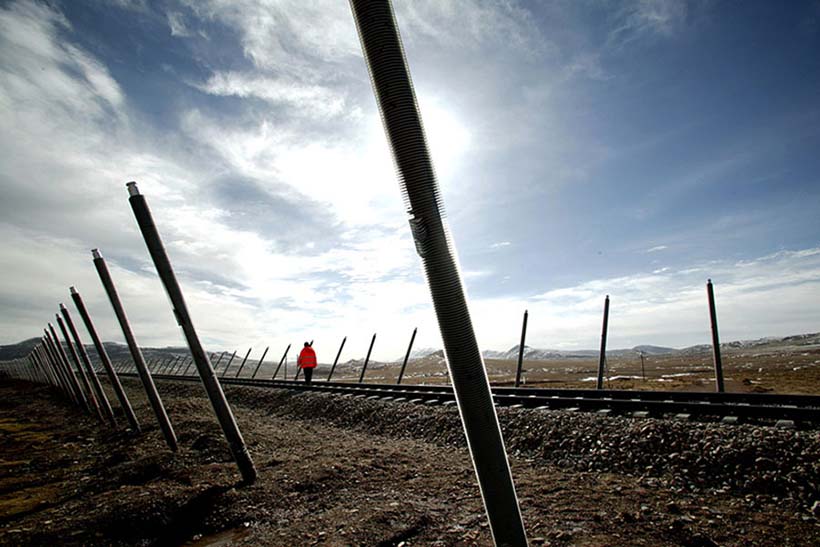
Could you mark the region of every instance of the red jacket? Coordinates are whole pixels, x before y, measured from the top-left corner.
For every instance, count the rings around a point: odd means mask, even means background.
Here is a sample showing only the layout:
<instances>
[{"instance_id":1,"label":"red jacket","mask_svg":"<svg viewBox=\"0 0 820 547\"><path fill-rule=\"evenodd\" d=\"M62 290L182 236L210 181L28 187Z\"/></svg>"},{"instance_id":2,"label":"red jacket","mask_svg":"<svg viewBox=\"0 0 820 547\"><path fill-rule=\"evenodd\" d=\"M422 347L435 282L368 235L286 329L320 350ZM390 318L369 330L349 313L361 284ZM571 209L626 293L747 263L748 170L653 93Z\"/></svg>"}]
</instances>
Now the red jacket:
<instances>
[{"instance_id":1,"label":"red jacket","mask_svg":"<svg viewBox=\"0 0 820 547\"><path fill-rule=\"evenodd\" d=\"M315 368L317 365L316 356L315 352L312 347L306 346L301 351L298 358L297 363L300 368Z\"/></svg>"}]
</instances>

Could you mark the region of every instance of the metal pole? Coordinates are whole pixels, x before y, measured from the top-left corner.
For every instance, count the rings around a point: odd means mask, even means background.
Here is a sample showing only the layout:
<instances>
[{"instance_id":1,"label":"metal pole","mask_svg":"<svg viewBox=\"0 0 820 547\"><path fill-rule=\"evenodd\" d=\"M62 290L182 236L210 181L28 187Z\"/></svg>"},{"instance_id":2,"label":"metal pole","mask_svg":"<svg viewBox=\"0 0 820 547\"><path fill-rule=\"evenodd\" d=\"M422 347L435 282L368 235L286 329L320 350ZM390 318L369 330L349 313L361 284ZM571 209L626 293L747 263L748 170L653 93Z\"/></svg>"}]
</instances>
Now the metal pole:
<instances>
[{"instance_id":1,"label":"metal pole","mask_svg":"<svg viewBox=\"0 0 820 547\"><path fill-rule=\"evenodd\" d=\"M37 359L41 362L42 366L48 370L52 378L52 383L62 392L63 396L68 396L68 392L67 388L64 384L62 379L51 362L45 348L45 339L41 338L41 343L35 353Z\"/></svg>"},{"instance_id":2,"label":"metal pole","mask_svg":"<svg viewBox=\"0 0 820 547\"><path fill-rule=\"evenodd\" d=\"M86 350L81 340L68 310L61 302L60 310L65 320L66 325L71 334L80 357L86 370L101 409L113 427L117 426L116 420L114 414L107 397L101 385L92 365Z\"/></svg>"},{"instance_id":3,"label":"metal pole","mask_svg":"<svg viewBox=\"0 0 820 547\"><path fill-rule=\"evenodd\" d=\"M194 362L193 358L191 358L191 359L186 366L182 374L183 377L188 375L187 374L189 369L192 365Z\"/></svg>"},{"instance_id":4,"label":"metal pole","mask_svg":"<svg viewBox=\"0 0 820 547\"><path fill-rule=\"evenodd\" d=\"M220 363L224 356L227 352L225 351L223 351L220 355L216 362L216 363L213 368L214 372L215 371L218 369L219 362Z\"/></svg>"},{"instance_id":5,"label":"metal pole","mask_svg":"<svg viewBox=\"0 0 820 547\"><path fill-rule=\"evenodd\" d=\"M721 393L725 391L718 331L718 327L715 303L713 285L710 278L707 281L707 291L711 328L713 352L713 358L715 371L716 387L716 391Z\"/></svg>"},{"instance_id":6,"label":"metal pole","mask_svg":"<svg viewBox=\"0 0 820 547\"><path fill-rule=\"evenodd\" d=\"M229 360L224 370L223 369L222 377L224 377L227 372L229 368L231 363L234 359L238 350L235 350Z\"/></svg>"},{"instance_id":7,"label":"metal pole","mask_svg":"<svg viewBox=\"0 0 820 547\"><path fill-rule=\"evenodd\" d=\"M178 323L182 329L206 391L240 472L245 483L250 484L256 480L257 472L228 402L195 330L182 292L144 196L139 193L136 183L130 181L127 185L129 194L129 201L155 266L173 306L173 311Z\"/></svg>"},{"instance_id":8,"label":"metal pole","mask_svg":"<svg viewBox=\"0 0 820 547\"><path fill-rule=\"evenodd\" d=\"M338 351L335 359L334 360L332 367L327 379L328 383L330 381L334 372L339 359L341 353L346 341L346 336L344 336Z\"/></svg>"},{"instance_id":9,"label":"metal pole","mask_svg":"<svg viewBox=\"0 0 820 547\"><path fill-rule=\"evenodd\" d=\"M519 346L519 351L516 375L514 385L517 389L520 385L521 378L523 361L526 333L528 317L528 310L525 310L523 317L523 321L521 334L521 338Z\"/></svg>"},{"instance_id":10,"label":"metal pole","mask_svg":"<svg viewBox=\"0 0 820 547\"><path fill-rule=\"evenodd\" d=\"M417 326L413 331L406 353L401 369L396 382L397 385L401 384L402 379L405 371L417 332Z\"/></svg>"},{"instance_id":11,"label":"metal pole","mask_svg":"<svg viewBox=\"0 0 820 547\"><path fill-rule=\"evenodd\" d=\"M285 360L289 350L291 346L289 343L272 377L272 379L275 379L282 364Z\"/></svg>"},{"instance_id":12,"label":"metal pole","mask_svg":"<svg viewBox=\"0 0 820 547\"><path fill-rule=\"evenodd\" d=\"M260 368L266 356L269 349L269 345L264 351L262 356L257 365L251 378L252 379L254 379Z\"/></svg>"},{"instance_id":13,"label":"metal pole","mask_svg":"<svg viewBox=\"0 0 820 547\"><path fill-rule=\"evenodd\" d=\"M253 347L249 348L244 358L241 363L239 368L235 376L237 378L238 378L251 352L252 348Z\"/></svg>"},{"instance_id":14,"label":"metal pole","mask_svg":"<svg viewBox=\"0 0 820 547\"><path fill-rule=\"evenodd\" d=\"M146 365L143 355L138 345L110 274L105 261L97 249L92 249L93 262L110 301L127 343L134 363L167 444L172 451L177 451L178 447L177 439L174 430L153 380L151 373Z\"/></svg>"},{"instance_id":15,"label":"metal pole","mask_svg":"<svg viewBox=\"0 0 820 547\"><path fill-rule=\"evenodd\" d=\"M141 431L140 425L111 361L99 336L79 292L72 286L70 289L71 296L78 311L91 338L96 351L106 372L112 387L117 397L129 423L130 428L137 434Z\"/></svg>"},{"instance_id":16,"label":"metal pole","mask_svg":"<svg viewBox=\"0 0 820 547\"><path fill-rule=\"evenodd\" d=\"M78 406L80 404L66 373L63 369L52 343L48 330L44 328L44 352L60 380L65 395Z\"/></svg>"},{"instance_id":17,"label":"metal pole","mask_svg":"<svg viewBox=\"0 0 820 547\"><path fill-rule=\"evenodd\" d=\"M444 218L443 201L438 188L411 80L391 3L387 0L350 0L351 5L385 129L392 151L417 250L421 257L440 328L454 391L494 540L497 545L525 546L527 541L513 482L485 368L472 325L454 247Z\"/></svg>"},{"instance_id":18,"label":"metal pole","mask_svg":"<svg viewBox=\"0 0 820 547\"><path fill-rule=\"evenodd\" d=\"M608 320L610 300L608 295L606 295L604 306L602 331L599 358L597 381L596 387L599 391L603 389L604 374L606 358L606 350L608 326Z\"/></svg>"},{"instance_id":19,"label":"metal pole","mask_svg":"<svg viewBox=\"0 0 820 547\"><path fill-rule=\"evenodd\" d=\"M49 332L53 338L52 343L56 349L57 356L62 365L64 370L67 374L73 390L81 407L87 412L91 413L91 408L79 384L77 377L69 363L61 343L52 324L48 323Z\"/></svg>"},{"instance_id":20,"label":"metal pole","mask_svg":"<svg viewBox=\"0 0 820 547\"><path fill-rule=\"evenodd\" d=\"M376 337L376 333L374 333L372 337L366 357L363 366L360 376L359 381L360 385L363 381L368 363Z\"/></svg>"}]
</instances>

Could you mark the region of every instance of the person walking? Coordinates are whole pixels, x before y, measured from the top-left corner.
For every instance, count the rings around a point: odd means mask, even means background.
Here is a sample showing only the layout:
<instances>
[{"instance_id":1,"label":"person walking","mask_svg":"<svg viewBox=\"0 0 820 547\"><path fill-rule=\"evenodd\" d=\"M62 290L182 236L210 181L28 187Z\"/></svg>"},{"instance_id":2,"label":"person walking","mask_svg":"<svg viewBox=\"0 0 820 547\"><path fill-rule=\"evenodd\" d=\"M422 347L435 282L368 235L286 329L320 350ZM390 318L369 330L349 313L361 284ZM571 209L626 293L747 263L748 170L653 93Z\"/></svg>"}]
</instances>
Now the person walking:
<instances>
[{"instance_id":1,"label":"person walking","mask_svg":"<svg viewBox=\"0 0 820 547\"><path fill-rule=\"evenodd\" d=\"M313 371L317 364L316 355L310 343L306 342L305 341L304 346L297 359L297 366L304 371L305 383L307 384L311 383Z\"/></svg>"}]
</instances>

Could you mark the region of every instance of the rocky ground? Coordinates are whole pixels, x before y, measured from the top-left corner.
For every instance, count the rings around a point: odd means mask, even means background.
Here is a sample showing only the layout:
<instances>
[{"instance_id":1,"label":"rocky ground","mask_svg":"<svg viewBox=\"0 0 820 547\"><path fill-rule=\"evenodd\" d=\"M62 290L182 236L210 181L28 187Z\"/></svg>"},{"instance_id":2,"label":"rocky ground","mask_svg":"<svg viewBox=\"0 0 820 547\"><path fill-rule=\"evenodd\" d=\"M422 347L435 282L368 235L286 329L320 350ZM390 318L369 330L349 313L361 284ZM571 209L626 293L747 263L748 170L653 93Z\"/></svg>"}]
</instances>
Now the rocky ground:
<instances>
[{"instance_id":1,"label":"rocky ground","mask_svg":"<svg viewBox=\"0 0 820 547\"><path fill-rule=\"evenodd\" d=\"M491 545L490 536L455 408L229 386L226 390L261 476L253 486L238 486L238 476L200 384L157 383L180 441L179 453L168 452L138 383L128 380L126 386L145 430L137 437L102 426L52 395L45 387L3 380L0 389L0 545ZM686 545L820 545L820 434L816 431L611 417L567 412L501 408L499 412L529 538L534 545Z\"/></svg>"}]
</instances>

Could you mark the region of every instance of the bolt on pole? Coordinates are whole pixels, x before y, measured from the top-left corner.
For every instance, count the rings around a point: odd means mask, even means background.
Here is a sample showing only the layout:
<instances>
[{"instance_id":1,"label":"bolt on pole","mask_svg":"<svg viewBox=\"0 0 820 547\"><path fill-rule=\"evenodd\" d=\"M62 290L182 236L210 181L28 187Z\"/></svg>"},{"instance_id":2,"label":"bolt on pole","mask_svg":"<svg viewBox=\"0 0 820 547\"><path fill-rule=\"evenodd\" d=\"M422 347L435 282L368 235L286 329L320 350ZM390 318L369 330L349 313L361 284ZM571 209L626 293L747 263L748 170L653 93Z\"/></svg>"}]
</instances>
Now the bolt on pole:
<instances>
[{"instance_id":1,"label":"bolt on pole","mask_svg":"<svg viewBox=\"0 0 820 547\"><path fill-rule=\"evenodd\" d=\"M252 379L254 379L260 368L268 352L269 348L269 347L270 346L266 347L257 365L251 378Z\"/></svg>"},{"instance_id":2,"label":"bolt on pole","mask_svg":"<svg viewBox=\"0 0 820 547\"><path fill-rule=\"evenodd\" d=\"M112 363L91 319L80 293L73 286L69 289L73 301L81 317L111 384L129 423L130 428L137 434L141 431L140 425L127 396L123 388Z\"/></svg>"},{"instance_id":3,"label":"bolt on pole","mask_svg":"<svg viewBox=\"0 0 820 547\"><path fill-rule=\"evenodd\" d=\"M235 378L238 378L242 370L245 365L248 358L251 352L252 348L251 346L246 353L245 357L244 357L236 374L235 373Z\"/></svg>"},{"instance_id":4,"label":"bolt on pole","mask_svg":"<svg viewBox=\"0 0 820 547\"><path fill-rule=\"evenodd\" d=\"M234 458L245 483L250 484L256 480L257 472L228 402L197 334L187 308L184 297L144 196L140 194L135 182L129 182L127 186L129 194L129 201L150 255L171 302L176 320L182 329L201 379Z\"/></svg>"},{"instance_id":5,"label":"bolt on pole","mask_svg":"<svg viewBox=\"0 0 820 547\"><path fill-rule=\"evenodd\" d=\"M365 58L398 174L417 250L422 260L443 340L449 371L495 545L526 546L527 539L485 368L472 325L455 251L444 217L443 201L438 188L416 99L391 3L387 0L350 0Z\"/></svg>"},{"instance_id":6,"label":"bolt on pole","mask_svg":"<svg viewBox=\"0 0 820 547\"><path fill-rule=\"evenodd\" d=\"M403 362L401 369L396 382L397 385L401 384L402 379L410 356L413 345L417 332L417 326L413 331Z\"/></svg>"},{"instance_id":7,"label":"bolt on pole","mask_svg":"<svg viewBox=\"0 0 820 547\"><path fill-rule=\"evenodd\" d=\"M608 321L610 301L609 295L606 294L604 306L601 341L596 388L598 391L603 389L604 374L606 359L607 331L608 333Z\"/></svg>"},{"instance_id":8,"label":"bolt on pole","mask_svg":"<svg viewBox=\"0 0 820 547\"><path fill-rule=\"evenodd\" d=\"M338 350L329 374L327 378L328 383L330 381L337 365L341 353L346 341L346 335L342 341Z\"/></svg>"},{"instance_id":9,"label":"bolt on pole","mask_svg":"<svg viewBox=\"0 0 820 547\"><path fill-rule=\"evenodd\" d=\"M718 326L715 303L713 287L711 279L707 279L707 291L711 328L714 367L715 371L716 387L716 391L721 393L725 391L718 331Z\"/></svg>"},{"instance_id":10,"label":"bolt on pole","mask_svg":"<svg viewBox=\"0 0 820 547\"><path fill-rule=\"evenodd\" d=\"M272 377L272 379L275 379L277 375L279 370L286 358L289 350L291 346L289 343Z\"/></svg>"},{"instance_id":11,"label":"bolt on pole","mask_svg":"<svg viewBox=\"0 0 820 547\"><path fill-rule=\"evenodd\" d=\"M110 404L90 360L87 352L81 340L68 310L61 302L60 309L69 331L73 338L76 350L84 365L97 398L98 404L113 428L117 426L116 419Z\"/></svg>"},{"instance_id":12,"label":"bolt on pole","mask_svg":"<svg viewBox=\"0 0 820 547\"><path fill-rule=\"evenodd\" d=\"M91 408L84 394L74 371L70 365L66 354L52 324L48 323L49 330L53 338L52 342L55 346L58 357L65 371L67 371L67 375L81 407L87 412L91 414Z\"/></svg>"},{"instance_id":13,"label":"bolt on pole","mask_svg":"<svg viewBox=\"0 0 820 547\"><path fill-rule=\"evenodd\" d=\"M177 451L178 443L174 430L153 380L151 373L146 365L143 355L138 345L110 274L105 261L97 249L93 249L92 254L95 267L109 299L129 348L133 361L145 390L151 406L154 412L167 444L172 451Z\"/></svg>"},{"instance_id":14,"label":"bolt on pole","mask_svg":"<svg viewBox=\"0 0 820 547\"><path fill-rule=\"evenodd\" d=\"M376 333L374 333L372 337L370 345L365 359L358 383L363 383L363 381L372 350L376 337Z\"/></svg>"},{"instance_id":15,"label":"bolt on pole","mask_svg":"<svg viewBox=\"0 0 820 547\"><path fill-rule=\"evenodd\" d=\"M523 317L523 321L520 341L516 375L514 385L516 388L520 386L521 377L525 344L528 316L528 310L525 310Z\"/></svg>"}]
</instances>

